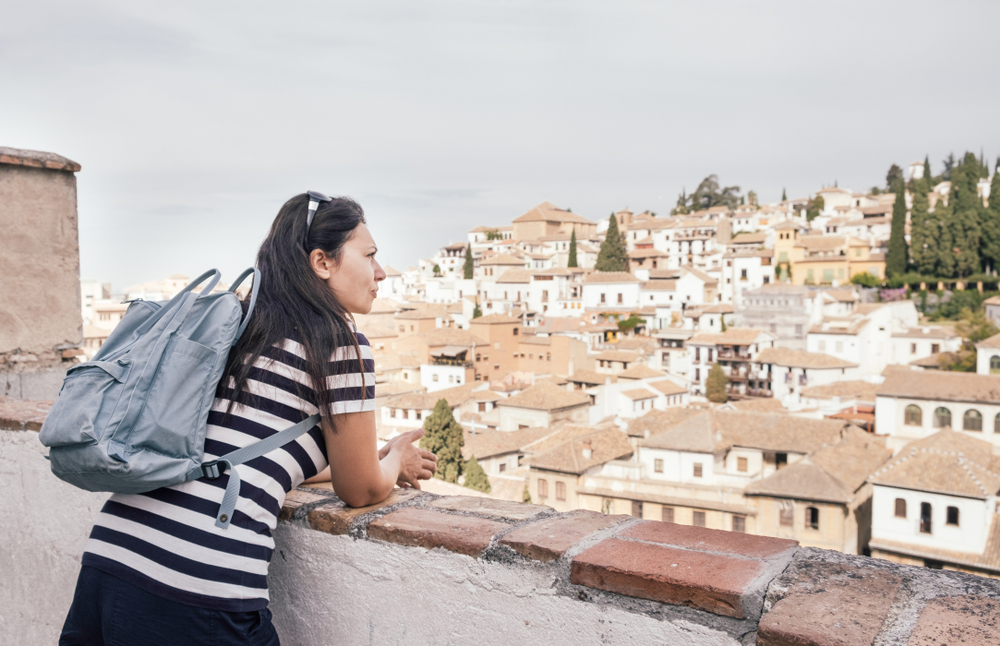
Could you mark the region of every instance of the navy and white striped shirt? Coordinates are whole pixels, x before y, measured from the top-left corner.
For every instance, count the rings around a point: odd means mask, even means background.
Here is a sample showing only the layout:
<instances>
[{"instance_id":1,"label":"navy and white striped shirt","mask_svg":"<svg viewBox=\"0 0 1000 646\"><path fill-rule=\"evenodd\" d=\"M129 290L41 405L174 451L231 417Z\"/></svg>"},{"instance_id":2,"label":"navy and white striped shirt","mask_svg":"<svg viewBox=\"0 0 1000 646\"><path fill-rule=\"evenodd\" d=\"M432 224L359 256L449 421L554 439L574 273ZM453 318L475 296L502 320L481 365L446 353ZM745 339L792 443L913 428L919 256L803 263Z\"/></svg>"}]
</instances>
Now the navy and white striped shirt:
<instances>
[{"instance_id":1,"label":"navy and white striped shirt","mask_svg":"<svg viewBox=\"0 0 1000 646\"><path fill-rule=\"evenodd\" d=\"M237 612L258 610L268 605L267 569L275 545L271 534L287 492L327 467L326 448L319 425L293 442L240 466L241 490L229 529L215 528L215 518L228 481L228 473L215 480L201 479L136 495L113 494L105 504L95 524L83 557L83 565L94 567L168 599L200 607ZM245 390L227 419L225 413L231 399L218 396L208 417L204 461L209 461L282 430L318 412L316 392L307 371L304 348L294 340L287 340L265 351L255 364ZM374 411L374 361L367 338L357 333L363 368L353 347L339 347L331 359L326 388L330 391L333 414Z\"/></svg>"}]
</instances>

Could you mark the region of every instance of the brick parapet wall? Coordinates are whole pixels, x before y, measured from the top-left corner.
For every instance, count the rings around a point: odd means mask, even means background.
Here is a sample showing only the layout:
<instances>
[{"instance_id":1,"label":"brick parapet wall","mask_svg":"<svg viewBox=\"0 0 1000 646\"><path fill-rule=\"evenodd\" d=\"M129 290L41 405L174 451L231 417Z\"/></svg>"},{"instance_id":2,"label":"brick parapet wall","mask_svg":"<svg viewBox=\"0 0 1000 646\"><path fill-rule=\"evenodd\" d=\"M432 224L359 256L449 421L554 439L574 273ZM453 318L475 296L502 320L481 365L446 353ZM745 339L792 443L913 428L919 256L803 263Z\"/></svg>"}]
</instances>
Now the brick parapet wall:
<instances>
[{"instance_id":1,"label":"brick parapet wall","mask_svg":"<svg viewBox=\"0 0 1000 646\"><path fill-rule=\"evenodd\" d=\"M400 551L393 558L430 558L434 554L447 554L475 570L500 570L509 575L547 581L545 595L556 595L569 603L593 606L595 614L611 609L656 622L711 630L727 638L719 643L783 645L885 644L1000 644L1000 582L967 574L918 568L824 550L800 548L792 541L579 511L558 513L548 507L484 498L442 496L411 490L396 490L385 502L367 508L347 508L328 487L300 487L287 495L276 536L315 536L309 541L336 540L341 548L367 554L374 548ZM37 430L44 419L45 404L0 399L0 428L20 432Z\"/></svg>"}]
</instances>

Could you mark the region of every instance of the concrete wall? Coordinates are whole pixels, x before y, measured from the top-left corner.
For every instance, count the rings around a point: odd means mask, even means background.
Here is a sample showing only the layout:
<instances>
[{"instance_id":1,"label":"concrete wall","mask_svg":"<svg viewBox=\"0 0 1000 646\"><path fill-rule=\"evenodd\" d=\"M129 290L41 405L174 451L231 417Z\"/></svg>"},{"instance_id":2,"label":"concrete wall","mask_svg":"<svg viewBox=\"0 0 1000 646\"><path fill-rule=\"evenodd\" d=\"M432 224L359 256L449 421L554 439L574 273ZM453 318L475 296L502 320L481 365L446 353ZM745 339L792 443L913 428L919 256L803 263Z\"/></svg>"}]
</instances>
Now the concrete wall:
<instances>
[{"instance_id":1,"label":"concrete wall","mask_svg":"<svg viewBox=\"0 0 1000 646\"><path fill-rule=\"evenodd\" d=\"M0 390L0 395L37 399L51 399L57 392L65 371L63 351L78 348L82 343L82 325L75 173L80 165L53 154L0 147L0 277Z\"/></svg>"}]
</instances>

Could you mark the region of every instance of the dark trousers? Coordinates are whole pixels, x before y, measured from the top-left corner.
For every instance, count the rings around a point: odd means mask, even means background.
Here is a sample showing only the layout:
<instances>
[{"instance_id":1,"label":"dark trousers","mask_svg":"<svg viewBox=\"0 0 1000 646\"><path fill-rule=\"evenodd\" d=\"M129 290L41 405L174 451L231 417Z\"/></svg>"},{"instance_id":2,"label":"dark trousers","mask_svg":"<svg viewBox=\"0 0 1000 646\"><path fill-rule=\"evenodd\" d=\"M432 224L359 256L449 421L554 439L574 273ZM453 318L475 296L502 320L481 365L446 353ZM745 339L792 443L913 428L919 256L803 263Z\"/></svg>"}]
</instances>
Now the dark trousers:
<instances>
[{"instance_id":1,"label":"dark trousers","mask_svg":"<svg viewBox=\"0 0 1000 646\"><path fill-rule=\"evenodd\" d=\"M266 609L249 612L230 612L200 608L167 600L96 569L84 566L79 576L74 598L59 641L60 646L194 646L199 644L226 646L230 645L279 646L279 639L271 621L271 612Z\"/></svg>"}]
</instances>

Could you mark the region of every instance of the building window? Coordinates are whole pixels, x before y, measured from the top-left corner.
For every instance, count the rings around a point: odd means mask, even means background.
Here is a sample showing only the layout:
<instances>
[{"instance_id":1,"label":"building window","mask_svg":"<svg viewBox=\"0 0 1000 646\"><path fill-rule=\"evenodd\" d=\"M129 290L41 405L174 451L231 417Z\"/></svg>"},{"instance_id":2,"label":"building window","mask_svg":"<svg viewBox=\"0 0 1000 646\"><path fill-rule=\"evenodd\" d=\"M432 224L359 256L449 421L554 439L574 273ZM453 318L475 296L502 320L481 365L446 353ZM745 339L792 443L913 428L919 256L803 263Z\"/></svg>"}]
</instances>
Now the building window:
<instances>
[{"instance_id":1,"label":"building window","mask_svg":"<svg viewBox=\"0 0 1000 646\"><path fill-rule=\"evenodd\" d=\"M613 502L611 499L603 498L601 506L601 513L606 514L611 514L613 511Z\"/></svg>"},{"instance_id":2,"label":"building window","mask_svg":"<svg viewBox=\"0 0 1000 646\"><path fill-rule=\"evenodd\" d=\"M995 374L1000 373L1000 356L994 355L990 357L989 365L989 369L991 374Z\"/></svg>"},{"instance_id":3,"label":"building window","mask_svg":"<svg viewBox=\"0 0 1000 646\"><path fill-rule=\"evenodd\" d=\"M976 409L971 409L966 411L963 417L963 430L981 432L982 430L982 416Z\"/></svg>"},{"instance_id":4,"label":"building window","mask_svg":"<svg viewBox=\"0 0 1000 646\"><path fill-rule=\"evenodd\" d=\"M819 509L815 507L806 507L805 524L806 529L810 529L819 530Z\"/></svg>"},{"instance_id":5,"label":"building window","mask_svg":"<svg viewBox=\"0 0 1000 646\"><path fill-rule=\"evenodd\" d=\"M794 514L794 508L792 502L783 502L779 512L779 522L780 526L791 527L793 526Z\"/></svg>"},{"instance_id":6,"label":"building window","mask_svg":"<svg viewBox=\"0 0 1000 646\"><path fill-rule=\"evenodd\" d=\"M695 361L696 363L700 362L700 348L696 347L695 350Z\"/></svg>"},{"instance_id":7,"label":"building window","mask_svg":"<svg viewBox=\"0 0 1000 646\"><path fill-rule=\"evenodd\" d=\"M947 518L946 523L949 525L959 526L959 509L954 506L947 506Z\"/></svg>"},{"instance_id":8,"label":"building window","mask_svg":"<svg viewBox=\"0 0 1000 646\"><path fill-rule=\"evenodd\" d=\"M934 413L934 428L951 428L951 413L949 409L945 407L938 407Z\"/></svg>"},{"instance_id":9,"label":"building window","mask_svg":"<svg viewBox=\"0 0 1000 646\"><path fill-rule=\"evenodd\" d=\"M922 426L922 410L918 405L907 405L904 412L904 424L908 426Z\"/></svg>"},{"instance_id":10,"label":"building window","mask_svg":"<svg viewBox=\"0 0 1000 646\"><path fill-rule=\"evenodd\" d=\"M693 468L693 476L699 478L703 477L703 468L702 463L694 463Z\"/></svg>"},{"instance_id":11,"label":"building window","mask_svg":"<svg viewBox=\"0 0 1000 646\"><path fill-rule=\"evenodd\" d=\"M910 353L912 354L916 354L917 350L917 344L915 343L911 343L910 346Z\"/></svg>"},{"instance_id":12,"label":"building window","mask_svg":"<svg viewBox=\"0 0 1000 646\"><path fill-rule=\"evenodd\" d=\"M555 484L555 494L556 500L562 501L566 501L566 488L565 483L561 481L557 481Z\"/></svg>"},{"instance_id":13,"label":"building window","mask_svg":"<svg viewBox=\"0 0 1000 646\"><path fill-rule=\"evenodd\" d=\"M600 296L600 302L603 303L601 304L606 303L606 295L603 293L601 293Z\"/></svg>"},{"instance_id":14,"label":"building window","mask_svg":"<svg viewBox=\"0 0 1000 646\"><path fill-rule=\"evenodd\" d=\"M993 432L997 434L1000 434L1000 414L999 414L995 417L994 421L994 425Z\"/></svg>"},{"instance_id":15,"label":"building window","mask_svg":"<svg viewBox=\"0 0 1000 646\"><path fill-rule=\"evenodd\" d=\"M661 520L664 522L674 522L674 511L675 511L673 507L663 506L661 510Z\"/></svg>"},{"instance_id":16,"label":"building window","mask_svg":"<svg viewBox=\"0 0 1000 646\"><path fill-rule=\"evenodd\" d=\"M745 474L748 470L748 459L745 457L737 457L737 471Z\"/></svg>"},{"instance_id":17,"label":"building window","mask_svg":"<svg viewBox=\"0 0 1000 646\"><path fill-rule=\"evenodd\" d=\"M640 501L632 501L632 510L631 515L636 518L642 518L643 508L643 503Z\"/></svg>"},{"instance_id":18,"label":"building window","mask_svg":"<svg viewBox=\"0 0 1000 646\"><path fill-rule=\"evenodd\" d=\"M396 418L397 416L397 409L393 409L390 409L390 417L392 418Z\"/></svg>"},{"instance_id":19,"label":"building window","mask_svg":"<svg viewBox=\"0 0 1000 646\"><path fill-rule=\"evenodd\" d=\"M499 469L498 469L500 473L504 473L506 470L507 463L500 463L499 465Z\"/></svg>"},{"instance_id":20,"label":"building window","mask_svg":"<svg viewBox=\"0 0 1000 646\"><path fill-rule=\"evenodd\" d=\"M776 465L776 469L780 469L787 466L788 460L787 453L776 453L775 459Z\"/></svg>"},{"instance_id":21,"label":"building window","mask_svg":"<svg viewBox=\"0 0 1000 646\"><path fill-rule=\"evenodd\" d=\"M415 413L415 417L418 421L422 419L422 412L420 411L416 411Z\"/></svg>"},{"instance_id":22,"label":"building window","mask_svg":"<svg viewBox=\"0 0 1000 646\"><path fill-rule=\"evenodd\" d=\"M940 345L938 344L932 344L931 346L931 350L932 354L936 354L940 352Z\"/></svg>"},{"instance_id":23,"label":"building window","mask_svg":"<svg viewBox=\"0 0 1000 646\"><path fill-rule=\"evenodd\" d=\"M703 511L694 511L692 517L692 525L698 527L706 527L706 513Z\"/></svg>"},{"instance_id":24,"label":"building window","mask_svg":"<svg viewBox=\"0 0 1000 646\"><path fill-rule=\"evenodd\" d=\"M901 498L895 498L895 505L894 516L898 518L907 518L907 507L906 500Z\"/></svg>"},{"instance_id":25,"label":"building window","mask_svg":"<svg viewBox=\"0 0 1000 646\"><path fill-rule=\"evenodd\" d=\"M519 332L519 328L515 327L514 329L513 327L513 334L514 336L518 336Z\"/></svg>"},{"instance_id":26,"label":"building window","mask_svg":"<svg viewBox=\"0 0 1000 646\"><path fill-rule=\"evenodd\" d=\"M746 520L744 516L738 515L734 515L732 518L732 531L739 533L745 533L746 529Z\"/></svg>"},{"instance_id":27,"label":"building window","mask_svg":"<svg viewBox=\"0 0 1000 646\"><path fill-rule=\"evenodd\" d=\"M663 473L663 459L654 459L654 473Z\"/></svg>"},{"instance_id":28,"label":"building window","mask_svg":"<svg viewBox=\"0 0 1000 646\"><path fill-rule=\"evenodd\" d=\"M929 534L932 533L932 522L931 518L932 508L930 503L923 502L920 507L920 524L919 529L920 533L925 533Z\"/></svg>"},{"instance_id":29,"label":"building window","mask_svg":"<svg viewBox=\"0 0 1000 646\"><path fill-rule=\"evenodd\" d=\"M537 482L537 492L539 499L546 499L548 495L548 491L547 480L543 479L539 479Z\"/></svg>"},{"instance_id":30,"label":"building window","mask_svg":"<svg viewBox=\"0 0 1000 646\"><path fill-rule=\"evenodd\" d=\"M486 402L478 402L478 412L487 412L486 409Z\"/></svg>"},{"instance_id":31,"label":"building window","mask_svg":"<svg viewBox=\"0 0 1000 646\"><path fill-rule=\"evenodd\" d=\"M439 375L437 374L433 374L432 376L432 380L433 382L437 382L439 379Z\"/></svg>"}]
</instances>

